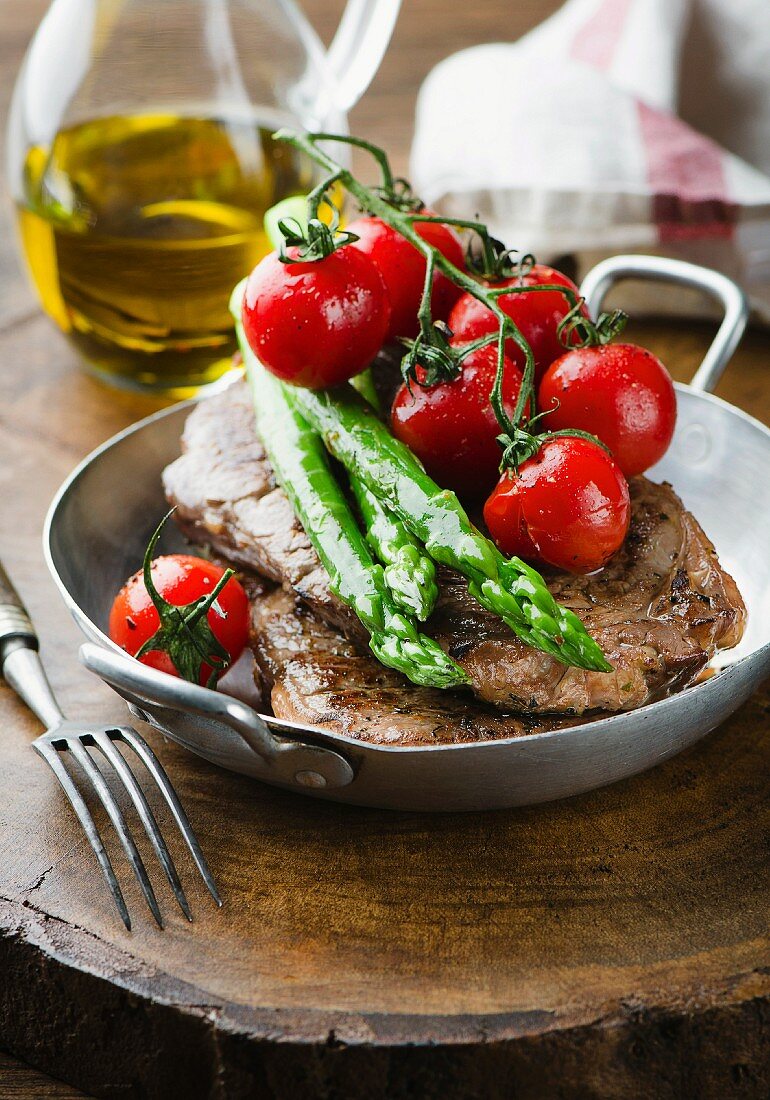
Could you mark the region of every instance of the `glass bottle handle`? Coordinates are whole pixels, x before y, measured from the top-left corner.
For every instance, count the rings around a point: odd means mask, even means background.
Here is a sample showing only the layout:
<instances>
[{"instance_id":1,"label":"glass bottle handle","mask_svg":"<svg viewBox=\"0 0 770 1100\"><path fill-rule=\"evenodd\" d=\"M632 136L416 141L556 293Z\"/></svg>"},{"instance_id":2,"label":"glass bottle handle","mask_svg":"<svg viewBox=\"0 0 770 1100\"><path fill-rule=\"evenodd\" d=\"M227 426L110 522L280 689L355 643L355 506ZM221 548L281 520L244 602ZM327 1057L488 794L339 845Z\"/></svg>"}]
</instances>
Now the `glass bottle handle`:
<instances>
[{"instance_id":1,"label":"glass bottle handle","mask_svg":"<svg viewBox=\"0 0 770 1100\"><path fill-rule=\"evenodd\" d=\"M359 100L377 71L392 35L402 0L349 0L327 54L328 67L335 87L335 104L343 111L347 111Z\"/></svg>"}]
</instances>

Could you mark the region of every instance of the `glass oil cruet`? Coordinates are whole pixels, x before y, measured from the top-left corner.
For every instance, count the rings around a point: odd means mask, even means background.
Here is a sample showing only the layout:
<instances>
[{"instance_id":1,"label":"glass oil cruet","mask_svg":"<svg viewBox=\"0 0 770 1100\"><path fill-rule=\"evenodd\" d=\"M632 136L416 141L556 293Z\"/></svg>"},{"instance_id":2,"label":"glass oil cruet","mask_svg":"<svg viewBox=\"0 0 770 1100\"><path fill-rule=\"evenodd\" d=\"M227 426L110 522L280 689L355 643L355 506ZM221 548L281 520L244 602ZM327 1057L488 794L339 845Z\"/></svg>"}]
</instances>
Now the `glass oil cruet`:
<instances>
[{"instance_id":1,"label":"glass oil cruet","mask_svg":"<svg viewBox=\"0 0 770 1100\"><path fill-rule=\"evenodd\" d=\"M345 132L347 111L365 90L384 56L401 0L350 0L328 53L293 0L54 0L30 46L17 81L10 115L8 162L22 248L43 308L73 343L89 369L125 387L186 394L214 382L228 371L235 343L227 307L230 291L269 248L261 226L264 211L285 196L306 192L318 178L314 167L290 148L273 141L271 134L282 125Z\"/></svg>"}]
</instances>

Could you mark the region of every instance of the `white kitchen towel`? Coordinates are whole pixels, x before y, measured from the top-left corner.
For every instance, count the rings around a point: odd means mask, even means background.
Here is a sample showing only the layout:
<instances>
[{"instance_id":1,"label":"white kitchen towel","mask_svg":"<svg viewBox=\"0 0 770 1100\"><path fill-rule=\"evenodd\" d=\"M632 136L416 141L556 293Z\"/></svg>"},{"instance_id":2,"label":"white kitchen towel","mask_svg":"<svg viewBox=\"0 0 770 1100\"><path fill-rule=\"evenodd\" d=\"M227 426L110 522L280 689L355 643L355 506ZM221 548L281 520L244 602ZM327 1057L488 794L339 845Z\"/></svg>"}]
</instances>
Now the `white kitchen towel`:
<instances>
[{"instance_id":1,"label":"white kitchen towel","mask_svg":"<svg viewBox=\"0 0 770 1100\"><path fill-rule=\"evenodd\" d=\"M577 258L580 274L604 255L625 251L657 252L707 264L735 278L746 288L759 312L770 319L770 0L570 0L552 17L518 42L479 46L448 57L430 73L419 95L411 171L414 187L431 206L459 218L477 213L504 242L547 261L569 253ZM698 308L699 300L657 295L653 303Z\"/></svg>"}]
</instances>

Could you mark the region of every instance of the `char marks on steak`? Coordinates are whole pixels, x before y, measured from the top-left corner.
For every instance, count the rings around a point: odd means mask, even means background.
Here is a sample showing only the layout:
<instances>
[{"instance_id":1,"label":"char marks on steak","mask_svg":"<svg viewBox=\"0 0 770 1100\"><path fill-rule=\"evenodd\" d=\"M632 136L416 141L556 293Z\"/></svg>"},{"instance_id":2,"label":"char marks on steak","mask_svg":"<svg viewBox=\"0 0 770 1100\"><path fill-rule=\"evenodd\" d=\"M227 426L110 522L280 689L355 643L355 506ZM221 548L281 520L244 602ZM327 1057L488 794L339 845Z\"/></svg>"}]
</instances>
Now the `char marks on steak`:
<instances>
[{"instance_id":1,"label":"char marks on steak","mask_svg":"<svg viewBox=\"0 0 770 1100\"><path fill-rule=\"evenodd\" d=\"M325 624L290 593L277 587L271 594L252 600L252 647L260 675L263 697L270 698L273 713L280 718L329 729L370 743L406 745L446 744L517 737L578 723L579 719L505 714L497 708L474 699L469 693L426 688L409 683L402 675L380 664L370 653L363 653L339 633Z\"/></svg>"},{"instance_id":2,"label":"char marks on steak","mask_svg":"<svg viewBox=\"0 0 770 1100\"><path fill-rule=\"evenodd\" d=\"M589 577L555 573L546 578L555 597L578 613L615 668L608 675L570 668L520 642L505 625L470 598L462 576L441 570L439 602L425 629L466 669L478 699L508 711L578 714L594 710L617 711L633 708L696 679L716 649L735 645L744 629L745 609L734 582L720 566L712 545L671 488L640 478L631 481L632 519L625 545L602 571ZM181 527L192 540L283 585L332 626L342 630L362 653L367 638L356 618L329 590L328 578L282 491L276 487L264 450L256 438L248 388L239 384L197 406L186 422L182 456L164 472L164 485ZM401 693L410 690L404 679L366 658L366 675L391 677ZM426 699L432 693L415 687L416 698ZM256 639L266 653L273 642Z\"/></svg>"}]
</instances>

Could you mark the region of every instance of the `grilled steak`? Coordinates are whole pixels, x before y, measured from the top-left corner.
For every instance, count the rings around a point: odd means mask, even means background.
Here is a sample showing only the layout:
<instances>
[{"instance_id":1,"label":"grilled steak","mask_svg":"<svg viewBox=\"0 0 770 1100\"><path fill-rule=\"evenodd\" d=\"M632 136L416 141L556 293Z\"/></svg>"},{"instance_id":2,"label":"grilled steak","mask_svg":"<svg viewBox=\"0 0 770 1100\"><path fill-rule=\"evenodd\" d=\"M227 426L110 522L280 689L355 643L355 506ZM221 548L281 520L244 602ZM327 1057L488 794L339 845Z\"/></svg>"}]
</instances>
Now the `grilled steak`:
<instances>
[{"instance_id":1,"label":"grilled steak","mask_svg":"<svg viewBox=\"0 0 770 1100\"><path fill-rule=\"evenodd\" d=\"M504 714L499 709L474 699L469 693L424 688L409 683L402 675L380 664L371 654L366 654L308 610L294 595L278 587L272 593L252 600L252 647L260 674L263 697L269 699L276 717L327 728L370 742L406 745L453 743L516 737L577 723L580 719Z\"/></svg>"},{"instance_id":2,"label":"grilled steak","mask_svg":"<svg viewBox=\"0 0 770 1100\"><path fill-rule=\"evenodd\" d=\"M706 536L670 487L639 478L632 480L632 523L625 545L602 572L586 577L555 573L546 579L555 597L578 613L615 668L609 675L573 669L522 644L500 620L486 612L468 596L463 577L443 570L439 603L425 629L466 669L477 697L504 710L575 714L593 710L617 711L637 707L667 691L693 681L716 649L735 645L742 633L745 609L733 580L723 571ZM277 582L363 650L367 638L358 621L329 591L328 578L281 490L276 487L268 461L256 437L248 390L240 384L198 406L189 417L183 436L183 455L165 471L164 482L169 500L177 506L176 518L189 538ZM375 663L365 674L393 677L403 693L406 681ZM420 699L437 694L414 688Z\"/></svg>"}]
</instances>

